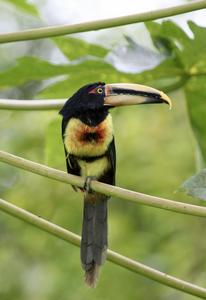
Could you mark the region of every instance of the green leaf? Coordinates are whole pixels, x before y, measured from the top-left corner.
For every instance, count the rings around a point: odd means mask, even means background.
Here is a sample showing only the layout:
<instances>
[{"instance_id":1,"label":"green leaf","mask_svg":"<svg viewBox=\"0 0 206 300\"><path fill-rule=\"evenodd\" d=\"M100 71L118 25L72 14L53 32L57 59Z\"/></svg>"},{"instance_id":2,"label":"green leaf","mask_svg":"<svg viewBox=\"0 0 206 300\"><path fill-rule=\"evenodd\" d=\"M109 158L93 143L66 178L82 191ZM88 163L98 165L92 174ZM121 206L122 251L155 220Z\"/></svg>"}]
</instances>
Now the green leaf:
<instances>
[{"instance_id":1,"label":"green leaf","mask_svg":"<svg viewBox=\"0 0 206 300\"><path fill-rule=\"evenodd\" d=\"M187 180L181 185L180 190L181 190L185 191L188 195L204 200L206 200L206 169L201 170L198 174L197 174L191 177Z\"/></svg>"},{"instance_id":2,"label":"green leaf","mask_svg":"<svg viewBox=\"0 0 206 300\"><path fill-rule=\"evenodd\" d=\"M17 61L15 66L0 73L0 89L21 85L31 80L43 80L60 75L66 75L66 79L54 83L41 92L40 97L68 97L69 94L74 92L79 86L92 81L119 82L119 81L126 82L137 82L154 86L154 87L166 90L170 90L180 86L183 84L184 72L178 60L170 57L164 61L155 68L154 69L137 74L124 73L119 71L113 66L102 60L87 59L77 64L55 65L35 57L25 57L18 60ZM71 38L56 38L55 40L67 56L73 59L86 54L98 56L104 56L108 51L99 46L89 44L80 40Z\"/></svg>"},{"instance_id":3,"label":"green leaf","mask_svg":"<svg viewBox=\"0 0 206 300\"><path fill-rule=\"evenodd\" d=\"M155 22L150 22L146 23L146 26L150 33L152 39L154 43L158 48L159 43L160 44L172 54L173 52L174 57L177 58L179 54L180 55L181 51L186 49L187 48L190 52L192 48L191 45L191 40L185 32L177 25L171 21L165 21L161 24L159 24Z\"/></svg>"},{"instance_id":4,"label":"green leaf","mask_svg":"<svg viewBox=\"0 0 206 300\"><path fill-rule=\"evenodd\" d=\"M193 22L189 20L188 24L190 28L194 35L194 37L191 44L191 52L189 56L187 57L190 62L190 74L193 75L198 75L202 74L206 76L206 41L205 37L206 33L206 28L197 25Z\"/></svg>"},{"instance_id":5,"label":"green leaf","mask_svg":"<svg viewBox=\"0 0 206 300\"><path fill-rule=\"evenodd\" d=\"M25 12L34 16L39 16L38 10L37 10L36 6L30 3L28 2L30 1L24 0L6 0L15 6L19 9Z\"/></svg>"},{"instance_id":6,"label":"green leaf","mask_svg":"<svg viewBox=\"0 0 206 300\"><path fill-rule=\"evenodd\" d=\"M90 61L85 61L76 65L67 65L67 75L69 75L67 79L58 82L44 89L38 96L42 98L52 98L50 97L62 98L67 97L72 94L83 85L87 84L89 82L101 81L105 82L109 82L113 83L118 81L127 82L131 81L135 83L135 75L131 74L122 73L118 71L111 65L105 62L101 61L92 60Z\"/></svg>"},{"instance_id":7,"label":"green leaf","mask_svg":"<svg viewBox=\"0 0 206 300\"><path fill-rule=\"evenodd\" d=\"M206 28L201 27L192 22L187 22L193 34L193 38L189 38L183 30L173 23L168 20L161 25L153 22L147 25L155 44L161 41L167 49L173 62L181 73L182 79L179 80L183 82L188 109L188 112L193 130L197 141L199 145L200 151L205 162L206 162L206 83L206 51L205 53L206 45ZM201 173L187 180L182 187L187 193L198 198L205 199L206 201L206 184L205 173L203 170ZM163 63L167 65L167 60ZM171 74L169 70L167 74Z\"/></svg>"},{"instance_id":8,"label":"green leaf","mask_svg":"<svg viewBox=\"0 0 206 300\"><path fill-rule=\"evenodd\" d=\"M147 27L150 31L153 41L155 42L159 39L165 40L170 46L172 60L175 62L177 67L182 74L181 74L188 106L188 111L192 127L201 150L203 156L206 162L206 84L206 42L206 28L201 27L190 21L188 24L193 34L193 38L189 38L182 29L170 21L162 22L162 25L153 22L147 24ZM172 74L169 71L168 74Z\"/></svg>"},{"instance_id":9,"label":"green leaf","mask_svg":"<svg viewBox=\"0 0 206 300\"><path fill-rule=\"evenodd\" d=\"M193 39L188 36L179 26L174 23L170 21L165 21L160 25L153 22L148 22L147 27L150 32L153 41L155 45L161 42L170 52L174 60L177 60L182 69L185 73L189 75L191 69L198 60L202 60L202 51L205 46L205 41L204 43L202 35L196 34L198 32L197 28L199 28L199 32L202 28L190 22L189 25L191 29L195 28L196 32L194 32L195 38ZM204 27L204 33L206 30Z\"/></svg>"},{"instance_id":10,"label":"green leaf","mask_svg":"<svg viewBox=\"0 0 206 300\"><path fill-rule=\"evenodd\" d=\"M188 111L190 118L192 127L194 131L195 135L196 138L199 144L201 152L206 163L206 75L201 75L203 76L194 76L189 79L186 84L184 88L187 101L188 105Z\"/></svg>"},{"instance_id":11,"label":"green leaf","mask_svg":"<svg viewBox=\"0 0 206 300\"><path fill-rule=\"evenodd\" d=\"M80 57L89 55L98 57L102 58L105 57L108 52L109 51L105 48L98 45L88 43L85 41L76 38L66 37L59 37L52 39L54 40L56 44L66 57L70 59L70 60L74 60Z\"/></svg>"},{"instance_id":12,"label":"green leaf","mask_svg":"<svg viewBox=\"0 0 206 300\"><path fill-rule=\"evenodd\" d=\"M154 22L147 22L145 24L149 32L155 47L161 52L166 53L164 54L170 55L172 50L173 50L174 46L173 42L169 39L168 40L168 36L164 36L166 35L161 32L162 25L158 23Z\"/></svg>"},{"instance_id":13,"label":"green leaf","mask_svg":"<svg viewBox=\"0 0 206 300\"><path fill-rule=\"evenodd\" d=\"M151 70L146 71L136 75L137 82L149 85L159 89L162 89L166 91L171 89L171 85L175 90L174 84L176 84L182 80L183 76L182 70L180 69L178 64L175 60L168 58L158 65L158 66Z\"/></svg>"},{"instance_id":14,"label":"green leaf","mask_svg":"<svg viewBox=\"0 0 206 300\"><path fill-rule=\"evenodd\" d=\"M63 74L67 73L67 66L65 65L55 65L36 57L22 57L17 60L15 66L13 66L5 70L0 72L0 89L4 89L9 87L18 86L27 82L31 80L42 80L57 76Z\"/></svg>"},{"instance_id":15,"label":"green leaf","mask_svg":"<svg viewBox=\"0 0 206 300\"><path fill-rule=\"evenodd\" d=\"M171 43L175 41L181 42L183 44L188 43L189 45L190 39L188 36L178 25L171 21L165 21L161 24L154 22L148 22L147 21L146 26L150 33L151 37L155 43L156 39L163 38Z\"/></svg>"},{"instance_id":16,"label":"green leaf","mask_svg":"<svg viewBox=\"0 0 206 300\"><path fill-rule=\"evenodd\" d=\"M49 86L39 93L41 94L37 95L42 98L62 98L67 97L72 94L81 86L90 82L101 81L109 83L122 82L135 82L150 85L156 88L165 90L169 90L174 89L174 86L178 86L184 84L181 82L182 76L182 71L178 67L172 59L168 59L152 70L147 71L137 74L133 74L121 72L117 70L111 65L105 62L93 60L89 61L85 61L76 65L67 65L67 75L69 75L65 80L57 82Z\"/></svg>"}]
</instances>

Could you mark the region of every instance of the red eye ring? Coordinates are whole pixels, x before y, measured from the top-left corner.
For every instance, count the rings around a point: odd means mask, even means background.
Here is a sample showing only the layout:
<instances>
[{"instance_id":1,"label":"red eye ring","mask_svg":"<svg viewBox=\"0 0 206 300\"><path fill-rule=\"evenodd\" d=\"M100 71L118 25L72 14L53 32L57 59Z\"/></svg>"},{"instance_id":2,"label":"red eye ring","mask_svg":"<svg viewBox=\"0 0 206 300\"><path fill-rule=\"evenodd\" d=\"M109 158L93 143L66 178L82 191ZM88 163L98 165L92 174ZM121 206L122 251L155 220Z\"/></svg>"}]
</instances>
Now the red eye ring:
<instances>
[{"instance_id":1,"label":"red eye ring","mask_svg":"<svg viewBox=\"0 0 206 300\"><path fill-rule=\"evenodd\" d=\"M89 94L103 94L104 90L102 89L104 88L99 87L95 88L89 91Z\"/></svg>"}]
</instances>

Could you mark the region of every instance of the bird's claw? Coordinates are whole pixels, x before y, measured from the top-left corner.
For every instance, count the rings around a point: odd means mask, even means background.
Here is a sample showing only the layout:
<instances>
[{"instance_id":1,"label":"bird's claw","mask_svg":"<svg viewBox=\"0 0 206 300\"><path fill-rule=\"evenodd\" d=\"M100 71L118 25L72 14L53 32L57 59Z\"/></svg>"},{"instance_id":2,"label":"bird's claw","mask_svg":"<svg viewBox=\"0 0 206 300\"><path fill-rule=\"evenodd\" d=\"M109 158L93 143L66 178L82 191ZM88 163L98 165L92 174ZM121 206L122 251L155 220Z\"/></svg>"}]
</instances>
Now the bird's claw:
<instances>
[{"instance_id":1,"label":"bird's claw","mask_svg":"<svg viewBox=\"0 0 206 300\"><path fill-rule=\"evenodd\" d=\"M91 181L96 179L96 177L94 176L87 176L85 180L84 187L84 191L87 193L91 193L92 192L91 185Z\"/></svg>"}]
</instances>

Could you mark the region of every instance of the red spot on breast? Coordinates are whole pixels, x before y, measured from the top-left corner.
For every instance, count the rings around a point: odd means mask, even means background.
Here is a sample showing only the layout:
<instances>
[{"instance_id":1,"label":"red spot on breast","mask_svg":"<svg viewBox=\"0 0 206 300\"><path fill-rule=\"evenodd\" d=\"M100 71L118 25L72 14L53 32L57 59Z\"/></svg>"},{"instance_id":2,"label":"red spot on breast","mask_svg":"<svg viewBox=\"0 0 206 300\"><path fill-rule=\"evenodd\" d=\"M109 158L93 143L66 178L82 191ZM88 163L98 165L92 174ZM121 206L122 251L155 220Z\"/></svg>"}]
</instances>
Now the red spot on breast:
<instances>
[{"instance_id":1,"label":"red spot on breast","mask_svg":"<svg viewBox=\"0 0 206 300\"><path fill-rule=\"evenodd\" d=\"M99 144L103 143L106 135L106 127L104 123L102 121L102 123L95 127L91 127L87 125L81 125L76 132L76 137L79 142L81 142L81 144L86 144L90 143L95 144Z\"/></svg>"}]
</instances>

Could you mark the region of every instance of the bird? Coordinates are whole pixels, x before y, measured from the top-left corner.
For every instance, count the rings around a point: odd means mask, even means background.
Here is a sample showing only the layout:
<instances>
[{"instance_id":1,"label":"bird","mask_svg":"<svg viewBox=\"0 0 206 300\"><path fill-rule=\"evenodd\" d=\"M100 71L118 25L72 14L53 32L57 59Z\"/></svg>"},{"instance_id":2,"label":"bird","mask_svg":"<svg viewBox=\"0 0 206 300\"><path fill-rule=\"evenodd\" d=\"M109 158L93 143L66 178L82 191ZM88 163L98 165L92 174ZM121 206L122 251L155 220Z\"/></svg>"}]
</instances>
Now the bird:
<instances>
[{"instance_id":1,"label":"bird","mask_svg":"<svg viewBox=\"0 0 206 300\"><path fill-rule=\"evenodd\" d=\"M90 287L95 287L97 282L100 267L105 262L106 258L108 243L107 206L109 197L105 195L92 191L90 187L91 180L95 180L115 186L116 156L114 134L112 119L110 109L120 106L141 104L158 103L167 103L171 108L171 99L163 92L150 87L134 83L117 83L107 84L103 82L94 82L83 86L68 99L62 108L59 113L62 117L62 139L65 152L67 172L74 175L85 177L85 184L83 188L72 187L76 191L80 189L84 194L84 201L82 231L81 246L81 261L82 267L85 272L85 282Z\"/></svg>"}]
</instances>

